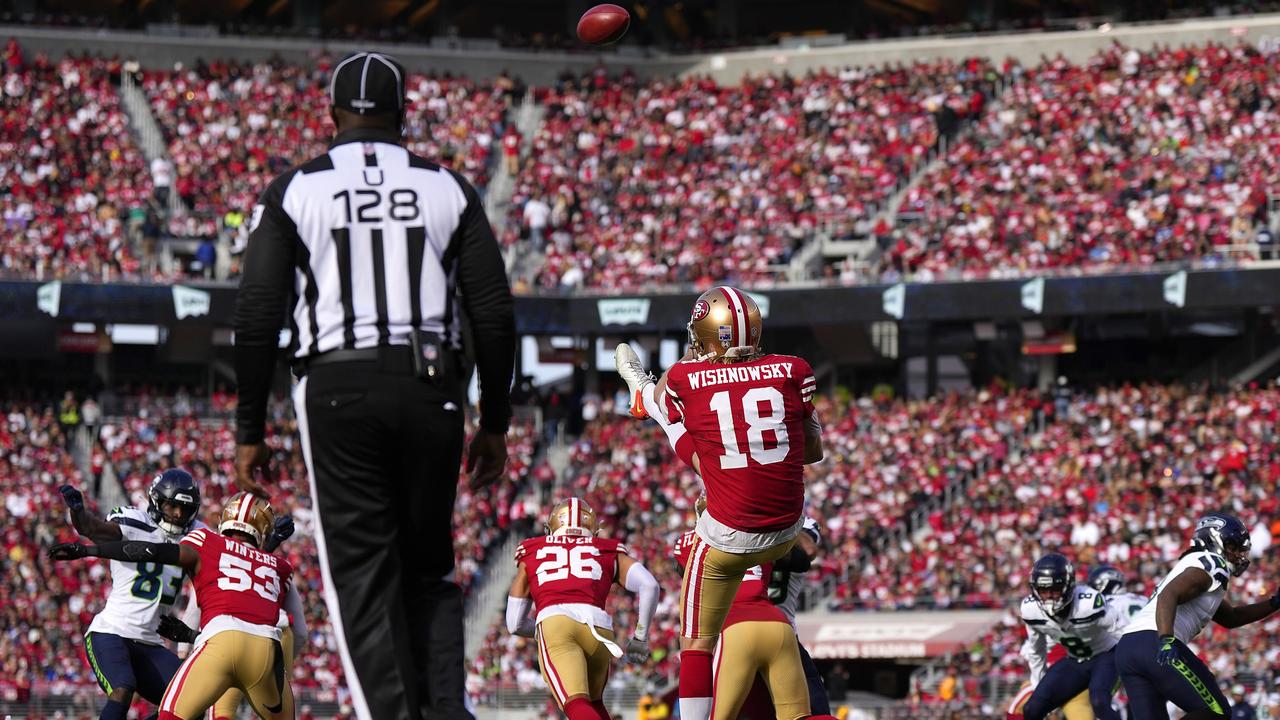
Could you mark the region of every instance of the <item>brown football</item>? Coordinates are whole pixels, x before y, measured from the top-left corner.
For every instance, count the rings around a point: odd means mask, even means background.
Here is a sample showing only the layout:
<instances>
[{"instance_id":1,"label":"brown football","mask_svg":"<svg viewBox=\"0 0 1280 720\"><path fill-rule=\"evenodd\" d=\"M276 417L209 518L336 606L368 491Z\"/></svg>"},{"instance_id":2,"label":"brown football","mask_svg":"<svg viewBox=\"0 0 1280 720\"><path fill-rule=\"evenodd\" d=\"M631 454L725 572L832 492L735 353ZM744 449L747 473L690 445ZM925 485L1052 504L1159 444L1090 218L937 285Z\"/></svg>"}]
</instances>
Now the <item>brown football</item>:
<instances>
[{"instance_id":1,"label":"brown football","mask_svg":"<svg viewBox=\"0 0 1280 720\"><path fill-rule=\"evenodd\" d=\"M577 34L580 40L591 45L606 45L616 42L623 37L629 27L630 19L629 13L623 8L617 5L607 3L592 7L580 19L577 26Z\"/></svg>"}]
</instances>

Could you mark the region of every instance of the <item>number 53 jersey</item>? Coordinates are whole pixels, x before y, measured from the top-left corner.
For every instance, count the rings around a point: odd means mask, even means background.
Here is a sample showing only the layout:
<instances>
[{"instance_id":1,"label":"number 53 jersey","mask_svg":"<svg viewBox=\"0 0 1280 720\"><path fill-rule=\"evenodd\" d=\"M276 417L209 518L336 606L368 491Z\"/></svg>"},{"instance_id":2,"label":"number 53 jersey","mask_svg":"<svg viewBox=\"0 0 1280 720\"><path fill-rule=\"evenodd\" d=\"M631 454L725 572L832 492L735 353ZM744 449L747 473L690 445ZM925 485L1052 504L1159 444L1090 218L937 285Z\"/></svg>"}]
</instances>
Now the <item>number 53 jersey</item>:
<instances>
[{"instance_id":1,"label":"number 53 jersey","mask_svg":"<svg viewBox=\"0 0 1280 720\"><path fill-rule=\"evenodd\" d=\"M193 581L197 602L201 609L201 632L196 642L197 646L223 630L236 630L276 640L280 640L280 631L277 626L286 588L291 579L292 569L288 561L281 556L263 552L250 545L203 528L189 534L180 541L196 549L200 556L200 564Z\"/></svg>"},{"instance_id":2,"label":"number 53 jersey","mask_svg":"<svg viewBox=\"0 0 1280 720\"><path fill-rule=\"evenodd\" d=\"M585 536L557 535L530 538L519 544L514 559L525 570L536 611L536 622L540 623L547 617L562 615L595 627L612 629L612 617L604 608L612 584L617 580L619 555L631 555L630 550L618 540Z\"/></svg>"},{"instance_id":3,"label":"number 53 jersey","mask_svg":"<svg viewBox=\"0 0 1280 720\"><path fill-rule=\"evenodd\" d=\"M181 596L183 571L180 567L163 565L156 563L136 563L111 560L110 565L112 587L105 607L93 620L87 631L113 635L160 646L164 641L156 632L160 615L170 610ZM157 526L146 511L133 507L116 507L108 514L107 520L119 526L123 540L163 543L177 541L178 537L167 534ZM205 527L203 523L196 521L196 529Z\"/></svg>"}]
</instances>

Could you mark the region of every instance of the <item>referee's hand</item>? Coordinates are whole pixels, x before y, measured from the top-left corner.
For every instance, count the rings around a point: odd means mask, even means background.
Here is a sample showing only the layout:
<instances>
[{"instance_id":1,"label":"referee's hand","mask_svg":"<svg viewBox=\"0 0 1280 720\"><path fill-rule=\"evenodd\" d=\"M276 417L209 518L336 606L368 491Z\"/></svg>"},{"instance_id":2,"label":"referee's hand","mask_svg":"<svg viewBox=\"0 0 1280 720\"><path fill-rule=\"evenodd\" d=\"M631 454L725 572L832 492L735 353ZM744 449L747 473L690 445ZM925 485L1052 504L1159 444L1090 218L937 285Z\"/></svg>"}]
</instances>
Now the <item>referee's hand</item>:
<instances>
[{"instance_id":1,"label":"referee's hand","mask_svg":"<svg viewBox=\"0 0 1280 720\"><path fill-rule=\"evenodd\" d=\"M269 494L255 476L255 471L260 469L263 480L270 480L270 467L271 451L264 441L253 445L237 444L235 462L236 484L240 490L250 492L265 498L269 498Z\"/></svg>"},{"instance_id":2,"label":"referee's hand","mask_svg":"<svg viewBox=\"0 0 1280 720\"><path fill-rule=\"evenodd\" d=\"M478 429L471 442L467 458L466 471L471 474L470 485L471 489L476 490L490 486L501 477L506 462L507 452L504 434Z\"/></svg>"}]
</instances>

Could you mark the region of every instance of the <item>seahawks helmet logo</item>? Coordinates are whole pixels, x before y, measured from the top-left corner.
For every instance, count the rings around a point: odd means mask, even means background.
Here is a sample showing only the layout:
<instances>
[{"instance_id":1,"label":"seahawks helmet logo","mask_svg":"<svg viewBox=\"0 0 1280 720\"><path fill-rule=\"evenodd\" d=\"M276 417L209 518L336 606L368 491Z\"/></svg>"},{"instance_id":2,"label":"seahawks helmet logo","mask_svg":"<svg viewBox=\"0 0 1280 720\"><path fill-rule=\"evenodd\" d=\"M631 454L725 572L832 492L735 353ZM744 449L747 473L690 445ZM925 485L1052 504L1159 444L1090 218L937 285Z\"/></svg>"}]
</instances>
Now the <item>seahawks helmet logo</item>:
<instances>
[{"instance_id":1,"label":"seahawks helmet logo","mask_svg":"<svg viewBox=\"0 0 1280 720\"><path fill-rule=\"evenodd\" d=\"M1226 526L1226 519L1219 516L1207 516L1200 519L1196 528L1198 530L1208 528L1220 530Z\"/></svg>"}]
</instances>

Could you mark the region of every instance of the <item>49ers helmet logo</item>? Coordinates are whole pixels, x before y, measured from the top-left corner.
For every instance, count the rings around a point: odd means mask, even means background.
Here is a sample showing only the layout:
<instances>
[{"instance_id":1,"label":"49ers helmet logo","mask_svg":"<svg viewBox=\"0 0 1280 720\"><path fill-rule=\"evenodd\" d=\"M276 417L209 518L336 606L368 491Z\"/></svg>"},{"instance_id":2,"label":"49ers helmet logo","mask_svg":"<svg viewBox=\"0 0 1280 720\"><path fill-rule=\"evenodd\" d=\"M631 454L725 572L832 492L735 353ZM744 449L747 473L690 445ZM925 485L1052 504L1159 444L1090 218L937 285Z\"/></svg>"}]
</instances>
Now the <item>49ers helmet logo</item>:
<instances>
[{"instance_id":1,"label":"49ers helmet logo","mask_svg":"<svg viewBox=\"0 0 1280 720\"><path fill-rule=\"evenodd\" d=\"M699 299L696 303L692 315L692 320L697 321L701 320L709 314L710 310L709 302Z\"/></svg>"}]
</instances>

